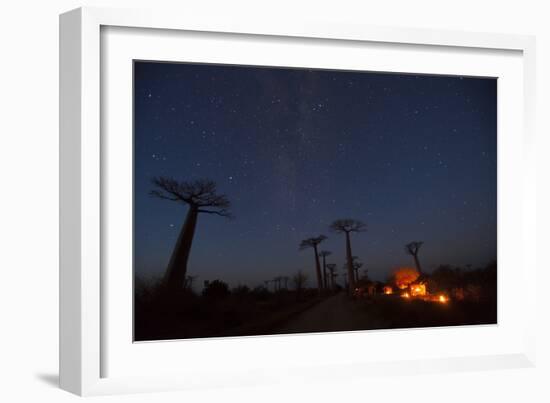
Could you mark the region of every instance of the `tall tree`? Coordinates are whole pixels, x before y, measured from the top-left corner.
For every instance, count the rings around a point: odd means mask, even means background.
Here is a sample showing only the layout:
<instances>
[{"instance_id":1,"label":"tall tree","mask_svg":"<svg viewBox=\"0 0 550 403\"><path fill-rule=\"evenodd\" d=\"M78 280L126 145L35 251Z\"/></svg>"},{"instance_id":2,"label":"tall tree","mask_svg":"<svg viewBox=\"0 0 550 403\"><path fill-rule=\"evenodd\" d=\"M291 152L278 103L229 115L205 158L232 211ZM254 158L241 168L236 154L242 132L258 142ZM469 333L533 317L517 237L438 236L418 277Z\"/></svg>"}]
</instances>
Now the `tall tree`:
<instances>
[{"instance_id":1,"label":"tall tree","mask_svg":"<svg viewBox=\"0 0 550 403\"><path fill-rule=\"evenodd\" d=\"M422 241L414 241L405 245L405 249L406 253L411 255L414 259L415 264L419 274L422 275L422 271L421 266L419 262L418 255L420 249L424 242Z\"/></svg>"},{"instance_id":2,"label":"tall tree","mask_svg":"<svg viewBox=\"0 0 550 403\"><path fill-rule=\"evenodd\" d=\"M359 270L363 265L364 264L360 261L358 256L353 256L352 259L353 263L353 267L355 275L355 280L356 282L359 281Z\"/></svg>"},{"instance_id":3,"label":"tall tree","mask_svg":"<svg viewBox=\"0 0 550 403\"><path fill-rule=\"evenodd\" d=\"M335 273L336 266L337 265L333 263L331 264L327 264L326 267L329 271L330 281L331 290L335 288L335 278L337 275L337 273Z\"/></svg>"},{"instance_id":4,"label":"tall tree","mask_svg":"<svg viewBox=\"0 0 550 403\"><path fill-rule=\"evenodd\" d=\"M328 288L327 267L326 261L326 257L332 254L332 252L324 250L319 253L319 254L322 258L322 265L323 271L322 269L323 277L323 286L326 290Z\"/></svg>"},{"instance_id":5,"label":"tall tree","mask_svg":"<svg viewBox=\"0 0 550 403\"><path fill-rule=\"evenodd\" d=\"M281 287L281 282L283 279L283 277L281 276L276 276L272 281L274 284L274 291L280 291Z\"/></svg>"},{"instance_id":6,"label":"tall tree","mask_svg":"<svg viewBox=\"0 0 550 403\"><path fill-rule=\"evenodd\" d=\"M208 180L198 180L187 182L179 182L173 179L164 177L157 177L152 179L152 183L157 188L149 192L152 196L186 205L188 209L184 224L181 229L164 276L164 283L171 289L177 290L183 287L187 271L187 266L198 217L200 213L225 217L231 217L229 212L230 202L226 196L218 193L215 182Z\"/></svg>"},{"instance_id":7,"label":"tall tree","mask_svg":"<svg viewBox=\"0 0 550 403\"><path fill-rule=\"evenodd\" d=\"M284 289L287 290L288 288L288 283L289 277L287 276L283 276L282 279L284 283Z\"/></svg>"},{"instance_id":8,"label":"tall tree","mask_svg":"<svg viewBox=\"0 0 550 403\"><path fill-rule=\"evenodd\" d=\"M355 287L354 273L350 235L354 233L362 232L366 230L366 224L361 221L352 219L340 219L333 222L330 227L331 230L337 233L341 233L345 234L346 244L346 258L349 289L351 295L353 294Z\"/></svg>"},{"instance_id":9,"label":"tall tree","mask_svg":"<svg viewBox=\"0 0 550 403\"><path fill-rule=\"evenodd\" d=\"M307 281L307 275L305 274L300 270L292 277L293 284L296 291L296 296L299 300L301 296L304 288Z\"/></svg>"},{"instance_id":10,"label":"tall tree","mask_svg":"<svg viewBox=\"0 0 550 403\"><path fill-rule=\"evenodd\" d=\"M319 235L318 237L314 237L305 239L301 241L300 246L300 250L304 250L310 248L314 250L317 280L319 293L323 292L322 291L323 285L320 264L319 260L318 245L322 242L328 238L323 235Z\"/></svg>"}]
</instances>

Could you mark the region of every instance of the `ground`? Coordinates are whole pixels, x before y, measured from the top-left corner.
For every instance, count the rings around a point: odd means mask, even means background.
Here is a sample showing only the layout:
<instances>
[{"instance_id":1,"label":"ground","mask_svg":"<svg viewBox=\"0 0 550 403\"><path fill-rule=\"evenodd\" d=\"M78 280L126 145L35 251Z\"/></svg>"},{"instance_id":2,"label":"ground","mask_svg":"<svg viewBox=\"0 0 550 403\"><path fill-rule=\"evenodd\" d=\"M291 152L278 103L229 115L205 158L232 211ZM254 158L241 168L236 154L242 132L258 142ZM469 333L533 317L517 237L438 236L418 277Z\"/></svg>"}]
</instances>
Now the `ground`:
<instances>
[{"instance_id":1,"label":"ground","mask_svg":"<svg viewBox=\"0 0 550 403\"><path fill-rule=\"evenodd\" d=\"M444 303L404 299L396 295L389 296L381 295L371 298L353 300L348 297L345 292L340 292L305 311L293 317L279 327L273 328L271 333L280 334L289 333L342 331L380 329L426 327L489 324L496 323L496 304L489 302L468 303L453 301Z\"/></svg>"},{"instance_id":2,"label":"ground","mask_svg":"<svg viewBox=\"0 0 550 403\"><path fill-rule=\"evenodd\" d=\"M385 321L378 316L373 315L368 311L363 310L361 305L347 297L346 293L341 292L319 303L311 308L291 319L281 326L277 328L273 329L273 333L281 334L288 333L342 331L387 327L389 321Z\"/></svg>"},{"instance_id":3,"label":"ground","mask_svg":"<svg viewBox=\"0 0 550 403\"><path fill-rule=\"evenodd\" d=\"M297 301L295 295L287 293L272 295L266 300L256 301L247 297L230 296L214 300L202 297L191 297L185 302L177 304L177 310L172 309L174 304L169 305L170 309L161 310L162 306L154 305L148 309L140 308L136 323L136 341L153 340L281 334L326 332L467 325L494 324L497 318L496 299L465 302L451 300L445 303L402 298L398 295L380 295L351 299L344 290L331 295L318 296L316 290Z\"/></svg>"}]
</instances>

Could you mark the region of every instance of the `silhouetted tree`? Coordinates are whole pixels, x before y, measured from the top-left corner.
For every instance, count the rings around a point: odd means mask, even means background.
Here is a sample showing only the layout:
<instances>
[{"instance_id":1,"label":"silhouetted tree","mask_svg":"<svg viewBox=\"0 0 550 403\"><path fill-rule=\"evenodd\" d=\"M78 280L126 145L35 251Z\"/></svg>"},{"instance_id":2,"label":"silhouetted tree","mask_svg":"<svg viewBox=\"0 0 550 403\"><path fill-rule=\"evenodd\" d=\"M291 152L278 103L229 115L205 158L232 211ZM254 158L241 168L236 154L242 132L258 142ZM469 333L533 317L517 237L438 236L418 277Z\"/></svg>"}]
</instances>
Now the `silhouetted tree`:
<instances>
[{"instance_id":1,"label":"silhouetted tree","mask_svg":"<svg viewBox=\"0 0 550 403\"><path fill-rule=\"evenodd\" d=\"M289 277L287 276L283 276L282 279L284 283L284 287L287 291L288 287L288 283Z\"/></svg>"},{"instance_id":2,"label":"silhouetted tree","mask_svg":"<svg viewBox=\"0 0 550 403\"><path fill-rule=\"evenodd\" d=\"M418 253L419 251L424 242L420 241L414 241L405 245L405 249L406 253L411 255L413 256L416 267L420 275L422 275L422 271L420 263L419 264Z\"/></svg>"},{"instance_id":3,"label":"silhouetted tree","mask_svg":"<svg viewBox=\"0 0 550 403\"><path fill-rule=\"evenodd\" d=\"M321 235L319 236L306 239L302 240L300 244L300 250L304 250L310 248L314 250L316 269L318 288L319 292L322 292L323 285L320 265L319 258L318 249L318 245L325 240L327 236Z\"/></svg>"},{"instance_id":4,"label":"silhouetted tree","mask_svg":"<svg viewBox=\"0 0 550 403\"><path fill-rule=\"evenodd\" d=\"M349 289L349 285L347 279L348 281L348 271L347 266L346 264L346 269L343 274L344 286L345 289Z\"/></svg>"},{"instance_id":5,"label":"silhouetted tree","mask_svg":"<svg viewBox=\"0 0 550 403\"><path fill-rule=\"evenodd\" d=\"M152 179L153 186L158 187L149 193L155 197L180 203L188 206L187 214L184 225L181 229L164 276L164 282L170 289L179 289L183 286L187 270L187 266L198 217L200 213L230 217L229 209L231 204L224 194L218 194L215 182L208 180L197 180L189 182L179 182L173 179L164 177L157 177Z\"/></svg>"},{"instance_id":6,"label":"silhouetted tree","mask_svg":"<svg viewBox=\"0 0 550 403\"><path fill-rule=\"evenodd\" d=\"M272 281L274 284L274 291L280 291L281 287L282 276L276 276Z\"/></svg>"},{"instance_id":7,"label":"silhouetted tree","mask_svg":"<svg viewBox=\"0 0 550 403\"><path fill-rule=\"evenodd\" d=\"M202 292L203 297L216 298L221 298L225 297L229 295L229 289L228 285L224 282L220 280L216 280L212 281L205 281L205 286Z\"/></svg>"},{"instance_id":8,"label":"silhouetted tree","mask_svg":"<svg viewBox=\"0 0 550 403\"><path fill-rule=\"evenodd\" d=\"M363 265L363 263L359 260L358 256L352 256L352 265L354 272L354 278L355 282L358 282L359 280L359 270Z\"/></svg>"},{"instance_id":9,"label":"silhouetted tree","mask_svg":"<svg viewBox=\"0 0 550 403\"><path fill-rule=\"evenodd\" d=\"M307 275L305 274L300 270L293 276L292 280L294 285L295 290L299 295L303 290L307 281Z\"/></svg>"},{"instance_id":10,"label":"silhouetted tree","mask_svg":"<svg viewBox=\"0 0 550 403\"><path fill-rule=\"evenodd\" d=\"M352 253L351 245L350 234L354 232L362 232L366 230L366 224L358 220L350 219L340 219L333 222L330 227L331 230L337 233L344 233L346 240L346 258L349 288L351 294L354 292L355 286Z\"/></svg>"},{"instance_id":11,"label":"silhouetted tree","mask_svg":"<svg viewBox=\"0 0 550 403\"><path fill-rule=\"evenodd\" d=\"M337 264L327 264L326 267L329 271L330 283L332 289L336 288L335 287L335 277L339 274L335 273L336 265Z\"/></svg>"},{"instance_id":12,"label":"silhouetted tree","mask_svg":"<svg viewBox=\"0 0 550 403\"><path fill-rule=\"evenodd\" d=\"M326 269L327 269L326 261L326 257L332 254L332 252L324 250L319 253L319 254L322 258L323 276L323 286L326 290L328 287L328 278Z\"/></svg>"}]
</instances>

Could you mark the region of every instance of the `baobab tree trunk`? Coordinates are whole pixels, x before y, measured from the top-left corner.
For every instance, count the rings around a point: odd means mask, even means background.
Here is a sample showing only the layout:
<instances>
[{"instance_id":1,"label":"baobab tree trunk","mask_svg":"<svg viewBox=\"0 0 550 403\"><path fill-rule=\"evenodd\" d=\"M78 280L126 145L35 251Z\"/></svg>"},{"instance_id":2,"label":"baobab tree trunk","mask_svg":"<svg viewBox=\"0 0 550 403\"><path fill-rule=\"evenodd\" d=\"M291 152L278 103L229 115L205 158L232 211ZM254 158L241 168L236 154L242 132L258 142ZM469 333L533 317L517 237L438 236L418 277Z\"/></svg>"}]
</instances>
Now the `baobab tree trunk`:
<instances>
[{"instance_id":1,"label":"baobab tree trunk","mask_svg":"<svg viewBox=\"0 0 550 403\"><path fill-rule=\"evenodd\" d=\"M323 288L326 289L327 289L327 279L326 262L326 257L323 253L322 260L323 258Z\"/></svg>"},{"instance_id":2,"label":"baobab tree trunk","mask_svg":"<svg viewBox=\"0 0 550 403\"><path fill-rule=\"evenodd\" d=\"M316 266L316 271L318 286L318 290L320 294L322 291L322 284L323 286L322 279L321 271L318 253L317 249L317 245L316 245L312 248L314 249Z\"/></svg>"},{"instance_id":3,"label":"baobab tree trunk","mask_svg":"<svg viewBox=\"0 0 550 403\"><path fill-rule=\"evenodd\" d=\"M422 273L422 271L417 254L416 254L414 255L413 255L415 263L417 269L419 274L421 275Z\"/></svg>"},{"instance_id":4,"label":"baobab tree trunk","mask_svg":"<svg viewBox=\"0 0 550 403\"><path fill-rule=\"evenodd\" d=\"M182 227L165 273L164 280L165 283L170 289L177 290L183 287L186 276L187 268L187 264L195 231L198 215L198 208L190 205L183 228Z\"/></svg>"},{"instance_id":5,"label":"baobab tree trunk","mask_svg":"<svg viewBox=\"0 0 550 403\"><path fill-rule=\"evenodd\" d=\"M352 296L355 288L355 283L353 265L353 261L351 247L350 237L350 233L346 231L345 236L346 234L346 246L347 268L349 292Z\"/></svg>"}]
</instances>

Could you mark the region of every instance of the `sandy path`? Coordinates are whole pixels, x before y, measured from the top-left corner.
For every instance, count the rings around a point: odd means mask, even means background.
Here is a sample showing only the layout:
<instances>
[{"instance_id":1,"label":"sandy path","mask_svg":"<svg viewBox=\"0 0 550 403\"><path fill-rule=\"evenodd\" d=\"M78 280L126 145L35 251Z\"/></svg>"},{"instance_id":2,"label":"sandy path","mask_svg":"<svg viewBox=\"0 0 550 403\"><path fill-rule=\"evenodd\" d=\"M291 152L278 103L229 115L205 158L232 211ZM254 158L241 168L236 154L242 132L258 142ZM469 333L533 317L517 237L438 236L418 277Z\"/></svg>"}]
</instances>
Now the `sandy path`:
<instances>
[{"instance_id":1,"label":"sandy path","mask_svg":"<svg viewBox=\"0 0 550 403\"><path fill-rule=\"evenodd\" d=\"M359 330L377 327L375 323L376 319L369 320L369 316L367 312L359 310L358 306L351 301L344 292L340 292L306 311L291 319L279 328L275 329L273 333L323 332L332 331L340 331Z\"/></svg>"}]
</instances>

